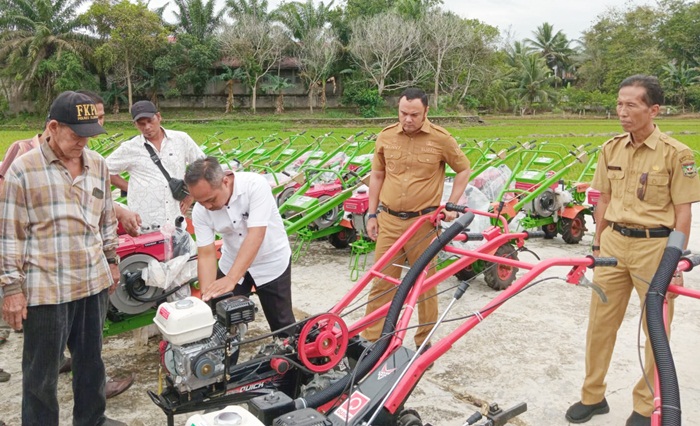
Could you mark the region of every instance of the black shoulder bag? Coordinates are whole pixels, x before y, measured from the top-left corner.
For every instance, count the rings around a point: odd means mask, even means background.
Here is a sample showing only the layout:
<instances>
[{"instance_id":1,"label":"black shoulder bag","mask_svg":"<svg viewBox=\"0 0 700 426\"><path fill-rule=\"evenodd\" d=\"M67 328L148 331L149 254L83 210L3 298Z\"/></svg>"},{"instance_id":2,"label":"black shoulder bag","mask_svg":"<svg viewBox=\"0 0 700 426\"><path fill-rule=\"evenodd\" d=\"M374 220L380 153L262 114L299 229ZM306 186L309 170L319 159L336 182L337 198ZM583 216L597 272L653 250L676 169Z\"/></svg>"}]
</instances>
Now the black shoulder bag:
<instances>
[{"instance_id":1,"label":"black shoulder bag","mask_svg":"<svg viewBox=\"0 0 700 426\"><path fill-rule=\"evenodd\" d=\"M161 171L164 176L168 182L172 195L175 200L180 201L184 200L189 194L187 187L184 180L176 178L172 178L167 171L163 166L161 160L152 147L148 143L144 143L145 147L149 153L152 160L157 166Z\"/></svg>"}]
</instances>

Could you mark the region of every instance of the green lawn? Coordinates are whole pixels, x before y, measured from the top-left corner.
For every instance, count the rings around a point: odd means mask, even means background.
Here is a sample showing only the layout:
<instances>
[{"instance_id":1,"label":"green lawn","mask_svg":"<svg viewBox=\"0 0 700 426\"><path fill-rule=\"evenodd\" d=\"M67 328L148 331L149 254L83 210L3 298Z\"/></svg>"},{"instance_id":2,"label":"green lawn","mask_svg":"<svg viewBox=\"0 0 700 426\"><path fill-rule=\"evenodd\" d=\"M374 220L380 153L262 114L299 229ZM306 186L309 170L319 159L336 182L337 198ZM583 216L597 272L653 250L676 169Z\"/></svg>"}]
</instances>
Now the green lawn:
<instances>
[{"instance_id":1,"label":"green lawn","mask_svg":"<svg viewBox=\"0 0 700 426\"><path fill-rule=\"evenodd\" d=\"M447 129L462 143L468 144L475 140L502 139L504 145L533 140L540 142L546 141L569 146L589 143L594 147L622 131L616 119L556 118L557 117L537 118L499 117L495 118L483 117L484 124L476 125L446 125ZM361 130L371 133L378 133L383 127L375 121L370 121L363 124L361 120L352 120L353 125L349 127L321 127L317 124L310 124L304 119L275 120L274 116L256 118L250 121L238 120L222 120L203 122L186 119L179 121L167 120L167 113L164 127L188 132L197 143L203 143L218 131L222 133L217 137L221 140L233 139L223 146L235 147L241 145L249 147L270 137L285 138L306 130L304 137L297 138L294 144L306 144L313 138L332 131L332 135L323 144L327 146L338 143L343 139ZM657 123L663 131L669 133L695 150L700 151L700 121L696 118L658 118ZM16 129L7 128L0 129L0 153L4 153L8 147L14 140L31 137L42 123L34 123L30 121ZM122 133L124 138L136 135L136 131L125 114L121 121L108 121L105 127L111 134Z\"/></svg>"}]
</instances>

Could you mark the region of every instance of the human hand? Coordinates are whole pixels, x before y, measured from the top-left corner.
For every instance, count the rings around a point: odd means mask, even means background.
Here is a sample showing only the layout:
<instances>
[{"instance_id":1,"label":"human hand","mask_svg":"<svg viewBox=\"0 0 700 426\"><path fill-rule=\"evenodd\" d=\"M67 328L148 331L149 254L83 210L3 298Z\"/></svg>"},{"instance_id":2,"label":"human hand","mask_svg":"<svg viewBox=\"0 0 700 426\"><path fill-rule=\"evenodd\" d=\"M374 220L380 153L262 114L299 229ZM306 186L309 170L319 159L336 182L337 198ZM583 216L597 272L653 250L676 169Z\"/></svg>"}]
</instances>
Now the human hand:
<instances>
[{"instance_id":1,"label":"human hand","mask_svg":"<svg viewBox=\"0 0 700 426\"><path fill-rule=\"evenodd\" d=\"M18 331L22 329L22 323L27 317L27 303L25 295L22 293L15 294L4 297L3 306L3 318L11 328Z\"/></svg>"},{"instance_id":2,"label":"human hand","mask_svg":"<svg viewBox=\"0 0 700 426\"><path fill-rule=\"evenodd\" d=\"M183 199L180 203L180 210L182 215L186 215L190 208L194 202L194 198L190 195L189 195Z\"/></svg>"},{"instance_id":3,"label":"human hand","mask_svg":"<svg viewBox=\"0 0 700 426\"><path fill-rule=\"evenodd\" d=\"M366 224L367 228L367 232L369 237L372 241L376 241L378 234L378 228L379 230L378 222L378 218L374 217L368 220Z\"/></svg>"},{"instance_id":4,"label":"human hand","mask_svg":"<svg viewBox=\"0 0 700 426\"><path fill-rule=\"evenodd\" d=\"M450 222L454 220L457 216L457 213L459 212L452 211L442 210L444 217L442 220L446 222Z\"/></svg>"},{"instance_id":5,"label":"human hand","mask_svg":"<svg viewBox=\"0 0 700 426\"><path fill-rule=\"evenodd\" d=\"M119 266L115 264L109 264L112 281L112 283L109 288L109 294L113 294L120 280L121 276L120 269L119 271Z\"/></svg>"},{"instance_id":6,"label":"human hand","mask_svg":"<svg viewBox=\"0 0 700 426\"><path fill-rule=\"evenodd\" d=\"M670 284L682 287L684 286L684 282L682 272L680 271L676 271L673 276L671 280ZM678 295L677 293L668 292L666 296L670 299L674 299L679 296Z\"/></svg>"},{"instance_id":7,"label":"human hand","mask_svg":"<svg viewBox=\"0 0 700 426\"><path fill-rule=\"evenodd\" d=\"M237 285L237 281L235 281L231 278L227 276L222 277L224 278L219 279L208 285L203 289L202 296L202 300L206 302L212 299L232 291L235 287Z\"/></svg>"},{"instance_id":8,"label":"human hand","mask_svg":"<svg viewBox=\"0 0 700 426\"><path fill-rule=\"evenodd\" d=\"M124 229L130 236L135 237L139 235L142 222L139 214L126 209L121 209L121 213L117 215L117 219L122 225Z\"/></svg>"}]
</instances>

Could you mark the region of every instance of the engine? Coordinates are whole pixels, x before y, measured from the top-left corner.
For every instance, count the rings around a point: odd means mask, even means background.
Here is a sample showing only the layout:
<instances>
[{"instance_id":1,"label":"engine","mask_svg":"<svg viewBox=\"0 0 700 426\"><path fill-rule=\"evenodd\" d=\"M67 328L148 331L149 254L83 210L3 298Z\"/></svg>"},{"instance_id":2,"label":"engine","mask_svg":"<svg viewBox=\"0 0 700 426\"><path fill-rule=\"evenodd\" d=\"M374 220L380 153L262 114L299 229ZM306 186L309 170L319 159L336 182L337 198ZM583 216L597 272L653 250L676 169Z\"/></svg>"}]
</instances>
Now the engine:
<instances>
[{"instance_id":1,"label":"engine","mask_svg":"<svg viewBox=\"0 0 700 426\"><path fill-rule=\"evenodd\" d=\"M214 316L209 305L199 299L192 297L177 301L164 303L159 306L154 320L164 338L160 348L162 364L170 376L175 387L182 393L188 392L225 380L224 371L226 348L230 349L230 366L235 365L239 354L238 342L242 341L247 330L247 324L254 320L255 304L245 296L234 296L220 301L216 305L216 315Z\"/></svg>"},{"instance_id":2,"label":"engine","mask_svg":"<svg viewBox=\"0 0 700 426\"><path fill-rule=\"evenodd\" d=\"M573 201L573 197L569 191L559 188L553 190L552 188L548 188L530 202L523 206L523 210L527 213L533 216L545 217L549 217L553 215L558 211Z\"/></svg>"}]
</instances>

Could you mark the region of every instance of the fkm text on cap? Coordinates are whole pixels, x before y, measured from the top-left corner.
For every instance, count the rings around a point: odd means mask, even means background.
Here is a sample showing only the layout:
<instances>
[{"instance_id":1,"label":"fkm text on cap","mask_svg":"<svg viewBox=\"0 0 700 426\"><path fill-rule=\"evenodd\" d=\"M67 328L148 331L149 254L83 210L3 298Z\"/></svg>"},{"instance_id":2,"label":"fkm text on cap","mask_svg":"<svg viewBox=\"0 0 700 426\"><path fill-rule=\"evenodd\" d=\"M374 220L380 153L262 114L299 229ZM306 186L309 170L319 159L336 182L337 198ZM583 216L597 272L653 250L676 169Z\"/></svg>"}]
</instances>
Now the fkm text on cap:
<instances>
[{"instance_id":1,"label":"fkm text on cap","mask_svg":"<svg viewBox=\"0 0 700 426\"><path fill-rule=\"evenodd\" d=\"M54 101L51 106L49 114L49 120L55 120L60 123L65 124L79 136L84 137L92 137L106 132L98 122L97 108L91 98L86 95L71 91L67 91L60 94Z\"/></svg>"}]
</instances>

